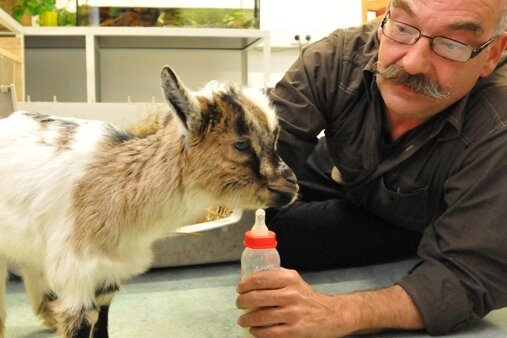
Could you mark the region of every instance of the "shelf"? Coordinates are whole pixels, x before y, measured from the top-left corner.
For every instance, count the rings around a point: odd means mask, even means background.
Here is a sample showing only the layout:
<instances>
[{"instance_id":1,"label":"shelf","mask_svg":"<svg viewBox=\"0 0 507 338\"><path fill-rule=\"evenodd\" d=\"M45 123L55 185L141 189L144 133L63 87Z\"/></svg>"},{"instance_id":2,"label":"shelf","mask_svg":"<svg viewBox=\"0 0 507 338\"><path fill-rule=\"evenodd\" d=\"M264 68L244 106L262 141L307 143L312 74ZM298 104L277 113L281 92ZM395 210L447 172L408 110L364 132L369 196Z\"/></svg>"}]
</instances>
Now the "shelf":
<instances>
[{"instance_id":1,"label":"shelf","mask_svg":"<svg viewBox=\"0 0 507 338\"><path fill-rule=\"evenodd\" d=\"M98 36L98 42L100 47L105 48L160 48L183 49L208 49L231 50L242 50L251 46L258 42L259 38L213 37L163 36Z\"/></svg>"},{"instance_id":2,"label":"shelf","mask_svg":"<svg viewBox=\"0 0 507 338\"><path fill-rule=\"evenodd\" d=\"M270 35L269 31L254 29L198 28L149 27L24 27L21 32L24 39L25 54L32 65L26 65L33 70L45 67L40 57L58 49L70 51L75 49L79 54L71 53L72 57L76 57L76 67L69 68L69 73L72 79L77 79L75 85L82 86L82 80L76 72L80 72L86 76L86 102L101 102L100 83L101 78L100 59L105 51L117 49L122 50L180 50L229 50L241 52L241 80L242 84L248 84L248 51L255 46L262 46L263 54L262 60L264 84L268 84L270 80ZM58 62L47 57L47 65L55 66ZM50 79L49 75L45 73L45 78ZM32 92L37 88L31 87ZM67 88L63 92L70 92ZM83 100L79 95L78 100ZM61 85L57 83L56 88Z\"/></svg>"},{"instance_id":3,"label":"shelf","mask_svg":"<svg viewBox=\"0 0 507 338\"><path fill-rule=\"evenodd\" d=\"M219 49L242 50L266 40L270 32L254 29L195 28L135 27L27 27L22 31L27 38L29 48L45 47L45 43L49 43L54 47L55 38L71 40L81 37L92 36L97 38L101 47L110 48L170 48L193 49ZM66 47L66 42L62 41L61 47Z\"/></svg>"},{"instance_id":4,"label":"shelf","mask_svg":"<svg viewBox=\"0 0 507 338\"><path fill-rule=\"evenodd\" d=\"M25 48L85 48L85 35L80 36L78 35L73 36L69 35L50 35L46 36L34 35L24 35L24 42Z\"/></svg>"}]
</instances>

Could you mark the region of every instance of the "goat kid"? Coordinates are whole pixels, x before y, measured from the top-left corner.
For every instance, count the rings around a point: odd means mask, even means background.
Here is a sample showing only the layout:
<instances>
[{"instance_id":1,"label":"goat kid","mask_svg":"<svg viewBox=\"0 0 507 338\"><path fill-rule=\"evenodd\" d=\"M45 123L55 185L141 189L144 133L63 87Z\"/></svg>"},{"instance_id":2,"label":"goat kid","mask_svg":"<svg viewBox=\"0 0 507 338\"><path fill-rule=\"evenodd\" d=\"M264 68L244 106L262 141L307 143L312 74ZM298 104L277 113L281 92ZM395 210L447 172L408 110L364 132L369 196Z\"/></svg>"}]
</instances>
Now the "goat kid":
<instances>
[{"instance_id":1,"label":"goat kid","mask_svg":"<svg viewBox=\"0 0 507 338\"><path fill-rule=\"evenodd\" d=\"M264 95L254 90L212 81L199 92L189 92L169 67L163 67L161 75L163 92L172 109L160 128L147 135L134 135L104 122L57 117L27 112L17 112L0 121L0 336L5 337L5 291L8 263L18 266L34 311L63 338L107 337L108 310L114 293L119 290L120 282L146 271L150 267L152 243L192 219L206 208L220 205L232 208L252 209L270 206L284 206L294 201L298 188L294 174L276 153L276 143L279 130L277 116Z\"/></svg>"}]
</instances>

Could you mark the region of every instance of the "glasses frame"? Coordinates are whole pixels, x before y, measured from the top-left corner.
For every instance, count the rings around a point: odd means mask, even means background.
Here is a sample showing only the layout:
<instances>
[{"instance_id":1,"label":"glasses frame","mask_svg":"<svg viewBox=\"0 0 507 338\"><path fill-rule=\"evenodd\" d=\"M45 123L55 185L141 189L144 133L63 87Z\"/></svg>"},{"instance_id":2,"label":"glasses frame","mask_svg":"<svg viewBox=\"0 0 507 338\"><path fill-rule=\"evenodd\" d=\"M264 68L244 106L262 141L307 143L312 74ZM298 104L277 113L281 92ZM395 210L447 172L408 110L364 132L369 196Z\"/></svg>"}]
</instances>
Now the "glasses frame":
<instances>
[{"instance_id":1,"label":"glasses frame","mask_svg":"<svg viewBox=\"0 0 507 338\"><path fill-rule=\"evenodd\" d=\"M390 12L387 12L382 21L380 26L383 34L385 36L391 40L401 44L408 45L414 45L422 37L428 38L431 42L431 48L434 53L444 58L452 61L464 63L474 58L497 39L498 35L494 36L476 48L469 45L460 41L442 36L433 36L433 37L422 34L421 30L416 27L400 21L390 18ZM459 44L466 48L470 50L470 56L465 60L455 60L442 55L435 51L434 47L433 42L437 38L441 38L449 40ZM406 43L396 40L385 34L384 29L385 25L390 21L404 25L408 27L412 28L418 32L419 36L411 43Z\"/></svg>"}]
</instances>

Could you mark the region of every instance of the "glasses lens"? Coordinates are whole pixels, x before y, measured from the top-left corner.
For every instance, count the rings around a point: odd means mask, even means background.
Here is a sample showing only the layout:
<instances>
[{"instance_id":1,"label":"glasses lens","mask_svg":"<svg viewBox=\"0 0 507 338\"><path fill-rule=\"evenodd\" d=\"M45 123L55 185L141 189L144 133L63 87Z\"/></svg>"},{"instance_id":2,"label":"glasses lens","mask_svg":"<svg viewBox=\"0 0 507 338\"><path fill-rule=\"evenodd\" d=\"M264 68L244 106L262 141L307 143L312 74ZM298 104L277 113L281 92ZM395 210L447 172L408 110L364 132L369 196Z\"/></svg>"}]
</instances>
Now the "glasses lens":
<instances>
[{"instance_id":1,"label":"glasses lens","mask_svg":"<svg viewBox=\"0 0 507 338\"><path fill-rule=\"evenodd\" d=\"M385 23L383 29L383 33L388 37L393 40L403 44L412 44L416 42L419 37L420 33L417 29L408 25L394 20L388 19Z\"/></svg>"},{"instance_id":2,"label":"glasses lens","mask_svg":"<svg viewBox=\"0 0 507 338\"><path fill-rule=\"evenodd\" d=\"M439 55L452 60L457 61L465 62L470 58L472 51L470 47L462 43L447 38L439 37L435 37L432 42L432 46L435 53L439 54Z\"/></svg>"}]
</instances>

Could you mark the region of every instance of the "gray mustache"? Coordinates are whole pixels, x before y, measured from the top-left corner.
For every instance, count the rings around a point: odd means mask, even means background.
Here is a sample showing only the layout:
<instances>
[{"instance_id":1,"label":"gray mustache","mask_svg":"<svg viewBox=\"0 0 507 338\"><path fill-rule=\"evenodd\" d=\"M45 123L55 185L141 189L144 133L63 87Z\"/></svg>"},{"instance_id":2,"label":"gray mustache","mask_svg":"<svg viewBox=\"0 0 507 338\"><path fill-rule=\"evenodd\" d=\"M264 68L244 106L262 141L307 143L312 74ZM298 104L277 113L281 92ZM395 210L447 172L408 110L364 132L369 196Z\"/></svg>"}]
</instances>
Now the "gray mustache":
<instances>
[{"instance_id":1,"label":"gray mustache","mask_svg":"<svg viewBox=\"0 0 507 338\"><path fill-rule=\"evenodd\" d=\"M417 93L422 94L431 98L442 99L449 97L451 93L451 90L444 92L436 82L429 79L421 74L412 75L406 72L402 66L396 65L392 65L384 69L380 70L376 63L375 68L375 73L386 79L393 80L397 83L409 86L413 90Z\"/></svg>"}]
</instances>

